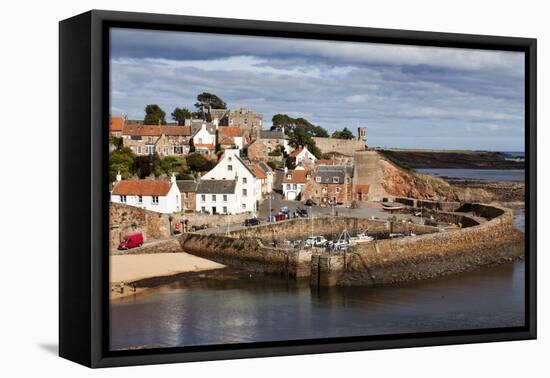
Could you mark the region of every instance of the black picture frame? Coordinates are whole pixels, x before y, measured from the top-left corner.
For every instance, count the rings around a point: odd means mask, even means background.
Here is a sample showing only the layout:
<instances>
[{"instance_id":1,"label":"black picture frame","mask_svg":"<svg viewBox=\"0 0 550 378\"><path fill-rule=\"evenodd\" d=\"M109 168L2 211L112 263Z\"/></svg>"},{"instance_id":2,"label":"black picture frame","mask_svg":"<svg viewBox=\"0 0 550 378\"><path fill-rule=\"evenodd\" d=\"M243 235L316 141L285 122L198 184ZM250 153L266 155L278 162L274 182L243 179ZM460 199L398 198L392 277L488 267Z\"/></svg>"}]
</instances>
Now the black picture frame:
<instances>
[{"instance_id":1,"label":"black picture frame","mask_svg":"<svg viewBox=\"0 0 550 378\"><path fill-rule=\"evenodd\" d=\"M289 355L456 344L535 339L536 335L536 86L537 63L536 39L320 25L106 11L94 10L60 22L59 85L59 114L60 118L59 149L60 188L59 199L59 356L90 367L101 367ZM108 134L105 129L109 114L109 47L108 30L111 26L146 29L192 31L215 33L364 42L518 51L525 52L525 86L526 216L526 327L381 336L355 337L228 345L121 351L108 351L108 222Z\"/></svg>"}]
</instances>

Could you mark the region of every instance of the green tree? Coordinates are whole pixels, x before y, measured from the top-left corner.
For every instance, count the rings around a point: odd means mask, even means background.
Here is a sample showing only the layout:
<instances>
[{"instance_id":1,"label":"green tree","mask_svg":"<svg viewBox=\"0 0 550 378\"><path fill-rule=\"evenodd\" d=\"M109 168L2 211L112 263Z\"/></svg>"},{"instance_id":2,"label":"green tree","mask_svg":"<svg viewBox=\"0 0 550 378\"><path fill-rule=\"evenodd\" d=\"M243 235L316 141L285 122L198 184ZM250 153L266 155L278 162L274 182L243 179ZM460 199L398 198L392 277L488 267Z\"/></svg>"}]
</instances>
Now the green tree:
<instances>
[{"instance_id":1,"label":"green tree","mask_svg":"<svg viewBox=\"0 0 550 378\"><path fill-rule=\"evenodd\" d=\"M159 177L163 175L169 176L173 173L177 175L184 173L187 167L186 165L186 161L185 157L179 156L168 156L159 160L158 164L154 166L154 170L155 176Z\"/></svg>"},{"instance_id":2,"label":"green tree","mask_svg":"<svg viewBox=\"0 0 550 378\"><path fill-rule=\"evenodd\" d=\"M355 138L352 132L345 127L344 128L344 129L340 131L337 131L333 132L332 137L332 138L341 139L353 139Z\"/></svg>"},{"instance_id":3,"label":"green tree","mask_svg":"<svg viewBox=\"0 0 550 378\"><path fill-rule=\"evenodd\" d=\"M118 137L112 136L110 142L117 150L119 150L123 148L123 141L122 137Z\"/></svg>"},{"instance_id":4,"label":"green tree","mask_svg":"<svg viewBox=\"0 0 550 378\"><path fill-rule=\"evenodd\" d=\"M313 138L303 127L296 127L289 135L289 143L292 147L296 148L300 146L307 146L308 150L318 159L322 157L322 154L318 147L317 147Z\"/></svg>"},{"instance_id":5,"label":"green tree","mask_svg":"<svg viewBox=\"0 0 550 378\"><path fill-rule=\"evenodd\" d=\"M148 125L167 124L165 119L166 113L161 109L159 105L155 104L150 104L145 107L145 112L146 114L144 118L144 124Z\"/></svg>"},{"instance_id":6,"label":"green tree","mask_svg":"<svg viewBox=\"0 0 550 378\"><path fill-rule=\"evenodd\" d=\"M198 172L202 172L211 170L214 166L214 164L210 161L205 158L201 154L197 153L193 153L187 156L187 164L192 171Z\"/></svg>"},{"instance_id":7,"label":"green tree","mask_svg":"<svg viewBox=\"0 0 550 378\"><path fill-rule=\"evenodd\" d=\"M308 134L315 137L328 137L329 135L326 129L320 126L317 126L313 124L306 119L302 118L293 118L285 114L277 114L272 117L273 128L284 127L286 133L292 133L297 127L301 128Z\"/></svg>"},{"instance_id":8,"label":"green tree","mask_svg":"<svg viewBox=\"0 0 550 378\"><path fill-rule=\"evenodd\" d=\"M226 103L222 99L216 95L208 92L203 92L197 96L197 101L194 105L197 110L194 115L200 118L205 118L206 114L204 114L202 108L222 109L226 109L227 107Z\"/></svg>"},{"instance_id":9,"label":"green tree","mask_svg":"<svg viewBox=\"0 0 550 378\"><path fill-rule=\"evenodd\" d=\"M109 156L109 178L110 182L114 182L119 171L123 179L127 179L133 176L135 172L134 165L134 159L135 157L132 151L128 148L124 148L124 147L111 152Z\"/></svg>"},{"instance_id":10,"label":"green tree","mask_svg":"<svg viewBox=\"0 0 550 378\"><path fill-rule=\"evenodd\" d=\"M144 179L149 176L154 172L154 166L153 159L152 155L145 155L143 156L139 156L135 157L134 162L134 168L136 173L140 179Z\"/></svg>"},{"instance_id":11,"label":"green tree","mask_svg":"<svg viewBox=\"0 0 550 378\"><path fill-rule=\"evenodd\" d=\"M186 119L190 119L192 116L191 112L187 109L182 107L183 108L179 108L177 106L171 114L173 120L177 121L178 125L184 125Z\"/></svg>"}]
</instances>

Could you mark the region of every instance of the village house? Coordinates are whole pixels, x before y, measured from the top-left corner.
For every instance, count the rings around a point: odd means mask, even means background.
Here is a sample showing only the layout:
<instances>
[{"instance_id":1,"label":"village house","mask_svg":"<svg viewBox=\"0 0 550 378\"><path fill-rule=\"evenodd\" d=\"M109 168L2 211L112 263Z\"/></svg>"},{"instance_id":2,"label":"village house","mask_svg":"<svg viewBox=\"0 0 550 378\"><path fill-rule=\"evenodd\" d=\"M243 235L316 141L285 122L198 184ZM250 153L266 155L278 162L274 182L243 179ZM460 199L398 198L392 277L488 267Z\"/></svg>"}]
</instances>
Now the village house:
<instances>
[{"instance_id":1,"label":"village house","mask_svg":"<svg viewBox=\"0 0 550 378\"><path fill-rule=\"evenodd\" d=\"M229 126L225 127L218 127L218 142L223 149L235 149L242 150L244 146L243 131L238 127Z\"/></svg>"},{"instance_id":2,"label":"village house","mask_svg":"<svg viewBox=\"0 0 550 378\"><path fill-rule=\"evenodd\" d=\"M267 179L266 178L267 192L268 194L272 192L274 184L275 178L275 174L274 170L266 163L264 162L260 162L256 164L258 165L258 167L265 172Z\"/></svg>"},{"instance_id":3,"label":"village house","mask_svg":"<svg viewBox=\"0 0 550 378\"><path fill-rule=\"evenodd\" d=\"M123 125L124 125L126 121L125 117L120 116L116 117L110 116L109 119L109 133L110 137L121 137L122 135L123 129Z\"/></svg>"},{"instance_id":4,"label":"village house","mask_svg":"<svg viewBox=\"0 0 550 378\"><path fill-rule=\"evenodd\" d=\"M305 169L301 165L295 168L297 169L291 170L285 169L282 182L282 189L284 198L288 200L298 200L306 183L311 180L311 172Z\"/></svg>"},{"instance_id":5,"label":"village house","mask_svg":"<svg viewBox=\"0 0 550 378\"><path fill-rule=\"evenodd\" d=\"M257 180L259 181L260 185L259 184L260 189L259 189L263 197L267 196L270 192L267 173L257 164L253 164L251 167L255 175Z\"/></svg>"},{"instance_id":6,"label":"village house","mask_svg":"<svg viewBox=\"0 0 550 378\"><path fill-rule=\"evenodd\" d=\"M243 132L243 136L246 144L250 142L257 137L258 133L262 128L263 122L263 116L260 114L245 108L240 108L232 110L228 113L228 117L227 126L234 127L239 127Z\"/></svg>"},{"instance_id":7,"label":"village house","mask_svg":"<svg viewBox=\"0 0 550 378\"><path fill-rule=\"evenodd\" d=\"M181 210L196 210L196 195L198 183L194 180L177 180L176 183L178 187L180 193L181 203Z\"/></svg>"},{"instance_id":8,"label":"village house","mask_svg":"<svg viewBox=\"0 0 550 378\"><path fill-rule=\"evenodd\" d=\"M192 122L191 129L192 127L192 134L193 144L195 148L195 152L197 152L203 155L212 157L215 155L216 135L216 127L214 124L202 121L200 123L196 122Z\"/></svg>"},{"instance_id":9,"label":"village house","mask_svg":"<svg viewBox=\"0 0 550 378\"><path fill-rule=\"evenodd\" d=\"M321 165L316 167L313 180L308 182L303 189L302 194L302 200L306 200L310 199L317 204L336 205L346 205L352 202L354 196L353 189L353 167L349 166Z\"/></svg>"},{"instance_id":10,"label":"village house","mask_svg":"<svg viewBox=\"0 0 550 378\"><path fill-rule=\"evenodd\" d=\"M198 184L196 194L196 210L212 214L237 214L242 212L239 202L237 190L237 185L236 180L223 180L209 179L207 180L201 179Z\"/></svg>"},{"instance_id":11,"label":"village house","mask_svg":"<svg viewBox=\"0 0 550 378\"><path fill-rule=\"evenodd\" d=\"M189 154L189 142L191 134L191 127L172 125L153 125L131 124L124 124L122 130L123 145L129 148L137 155L150 155L156 153L163 157L168 156L181 156Z\"/></svg>"},{"instance_id":12,"label":"village house","mask_svg":"<svg viewBox=\"0 0 550 378\"><path fill-rule=\"evenodd\" d=\"M235 196L233 198L236 202L231 204L227 209L235 209L231 213L256 212L259 201L262 199L261 182L257 178L253 170L240 158L238 149L226 149L223 156L215 167L204 175L201 178L197 192L197 209L216 207L216 210L220 212L219 207L213 205L220 199L217 195L213 198L202 197L201 194L209 194L199 192L202 190L201 183L205 181L214 180L218 180L235 181L234 192Z\"/></svg>"},{"instance_id":13,"label":"village house","mask_svg":"<svg viewBox=\"0 0 550 378\"><path fill-rule=\"evenodd\" d=\"M160 180L142 180L136 179L126 180L122 180L119 173L111 193L111 202L124 204L160 213L170 214L181 210L180 193L176 181L175 176L172 176L170 181Z\"/></svg>"},{"instance_id":14,"label":"village house","mask_svg":"<svg viewBox=\"0 0 550 378\"><path fill-rule=\"evenodd\" d=\"M305 165L314 165L317 159L307 148L307 146L300 146L294 150L290 153L290 157L294 158L295 160L295 164L298 165L300 164Z\"/></svg>"},{"instance_id":15,"label":"village house","mask_svg":"<svg viewBox=\"0 0 550 378\"><path fill-rule=\"evenodd\" d=\"M283 153L287 153L290 149L283 130L276 130L272 131L268 130L261 130L259 134L258 138L252 141L247 147L247 155L250 160L255 161L283 161Z\"/></svg>"}]
</instances>

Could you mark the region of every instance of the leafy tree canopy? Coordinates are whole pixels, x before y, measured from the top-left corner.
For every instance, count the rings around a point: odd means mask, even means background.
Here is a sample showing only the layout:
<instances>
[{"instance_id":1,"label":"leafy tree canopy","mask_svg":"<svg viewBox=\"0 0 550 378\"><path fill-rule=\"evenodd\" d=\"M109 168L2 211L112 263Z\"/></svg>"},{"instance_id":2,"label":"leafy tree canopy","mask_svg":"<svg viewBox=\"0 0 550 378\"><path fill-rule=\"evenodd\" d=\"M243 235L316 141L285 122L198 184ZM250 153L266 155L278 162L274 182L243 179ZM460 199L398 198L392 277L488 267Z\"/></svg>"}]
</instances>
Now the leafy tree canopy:
<instances>
[{"instance_id":1,"label":"leafy tree canopy","mask_svg":"<svg viewBox=\"0 0 550 378\"><path fill-rule=\"evenodd\" d=\"M159 177L163 175L170 176L174 173L177 176L186 172L186 161L185 157L179 156L168 156L160 160L156 166L155 164L154 170L155 176Z\"/></svg>"},{"instance_id":2,"label":"leafy tree canopy","mask_svg":"<svg viewBox=\"0 0 550 378\"><path fill-rule=\"evenodd\" d=\"M146 114L144 118L144 124L148 125L167 124L165 119L166 113L161 109L159 105L155 104L150 104L145 107L145 112Z\"/></svg>"},{"instance_id":3,"label":"leafy tree canopy","mask_svg":"<svg viewBox=\"0 0 550 378\"><path fill-rule=\"evenodd\" d=\"M123 179L127 179L131 177L135 174L134 163L134 155L132 151L128 148L124 148L124 147L111 152L109 158L109 176L110 182L114 182L116 180L116 176L119 171Z\"/></svg>"},{"instance_id":4,"label":"leafy tree canopy","mask_svg":"<svg viewBox=\"0 0 550 378\"><path fill-rule=\"evenodd\" d=\"M151 175L154 171L154 161L153 156L149 155L144 156L137 156L134 160L134 167L136 173L140 179L144 179ZM158 159L158 154L157 157Z\"/></svg>"},{"instance_id":5,"label":"leafy tree canopy","mask_svg":"<svg viewBox=\"0 0 550 378\"><path fill-rule=\"evenodd\" d=\"M194 106L198 110L193 114L203 119L205 115L202 110L203 107L207 108L218 109L226 109L227 107L226 103L222 99L216 95L208 92L203 92L197 96L197 101Z\"/></svg>"},{"instance_id":6,"label":"leafy tree canopy","mask_svg":"<svg viewBox=\"0 0 550 378\"><path fill-rule=\"evenodd\" d=\"M289 143L292 147L296 148L300 146L307 146L307 149L318 159L322 157L322 153L316 145L315 142L310 134L306 132L305 128L301 127L296 127L293 131L289 133Z\"/></svg>"},{"instance_id":7,"label":"leafy tree canopy","mask_svg":"<svg viewBox=\"0 0 550 378\"><path fill-rule=\"evenodd\" d=\"M187 164L192 171L198 172L202 172L211 170L214 166L214 164L212 161L208 160L198 153L193 153L188 155L187 160Z\"/></svg>"},{"instance_id":8,"label":"leafy tree canopy","mask_svg":"<svg viewBox=\"0 0 550 378\"><path fill-rule=\"evenodd\" d=\"M177 106L171 114L173 120L177 121L178 125L184 125L186 119L190 119L192 116L191 112L187 109L182 107L183 108L179 108Z\"/></svg>"},{"instance_id":9,"label":"leafy tree canopy","mask_svg":"<svg viewBox=\"0 0 550 378\"><path fill-rule=\"evenodd\" d=\"M345 127L344 128L344 129L340 131L335 131L332 135L333 138L340 139L353 139L355 138L352 132Z\"/></svg>"},{"instance_id":10,"label":"leafy tree canopy","mask_svg":"<svg viewBox=\"0 0 550 378\"><path fill-rule=\"evenodd\" d=\"M297 128L302 128L305 132L311 136L318 137L328 137L329 135L327 131L323 127L315 125L303 118L293 118L285 114L277 114L272 117L273 128L284 126L286 133L291 133Z\"/></svg>"}]
</instances>

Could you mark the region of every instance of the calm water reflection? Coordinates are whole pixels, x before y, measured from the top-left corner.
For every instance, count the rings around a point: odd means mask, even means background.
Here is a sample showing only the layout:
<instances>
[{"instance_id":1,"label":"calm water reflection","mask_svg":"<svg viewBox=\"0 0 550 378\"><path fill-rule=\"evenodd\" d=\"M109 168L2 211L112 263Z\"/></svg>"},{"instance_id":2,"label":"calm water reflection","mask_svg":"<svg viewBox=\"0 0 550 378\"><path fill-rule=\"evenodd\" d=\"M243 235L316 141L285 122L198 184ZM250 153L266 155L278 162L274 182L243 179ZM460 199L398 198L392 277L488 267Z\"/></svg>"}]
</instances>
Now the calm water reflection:
<instances>
[{"instance_id":1,"label":"calm water reflection","mask_svg":"<svg viewBox=\"0 0 550 378\"><path fill-rule=\"evenodd\" d=\"M456 330L498 327L524 326L525 265L522 261L427 281L373 288L361 287L311 289L308 282L299 282L245 273L196 278L160 287L142 296L115 301L111 306L111 349L139 347L166 347L283 340ZM525 230L525 211L515 210L515 219L518 229Z\"/></svg>"},{"instance_id":2,"label":"calm water reflection","mask_svg":"<svg viewBox=\"0 0 550 378\"><path fill-rule=\"evenodd\" d=\"M267 277L242 275L211 279L207 278L169 285L141 297L115 302L111 307L111 349L134 347L181 346L315 338L483 328L490 327L522 326L524 322L524 262L518 262L445 278L404 285L372 288L359 287L320 289L310 289L308 282L299 283Z\"/></svg>"}]
</instances>

